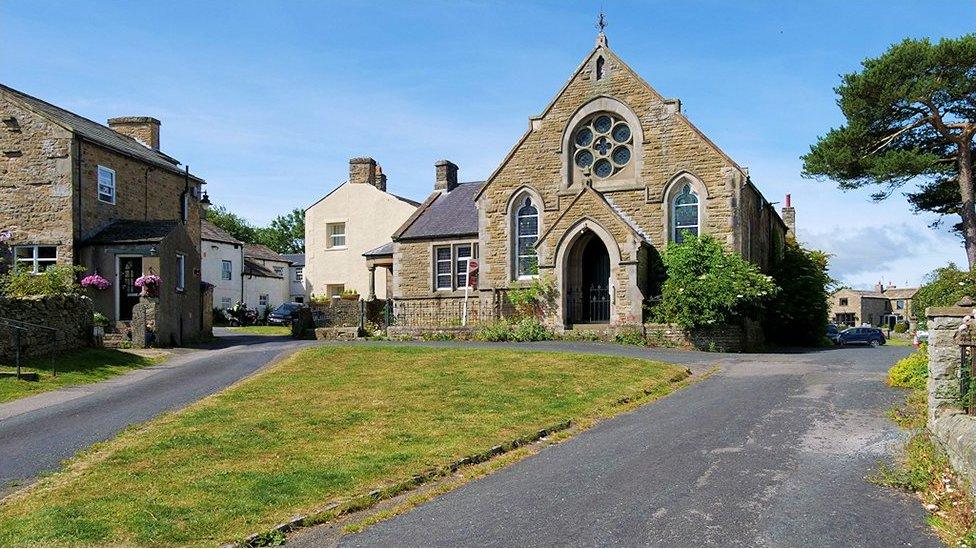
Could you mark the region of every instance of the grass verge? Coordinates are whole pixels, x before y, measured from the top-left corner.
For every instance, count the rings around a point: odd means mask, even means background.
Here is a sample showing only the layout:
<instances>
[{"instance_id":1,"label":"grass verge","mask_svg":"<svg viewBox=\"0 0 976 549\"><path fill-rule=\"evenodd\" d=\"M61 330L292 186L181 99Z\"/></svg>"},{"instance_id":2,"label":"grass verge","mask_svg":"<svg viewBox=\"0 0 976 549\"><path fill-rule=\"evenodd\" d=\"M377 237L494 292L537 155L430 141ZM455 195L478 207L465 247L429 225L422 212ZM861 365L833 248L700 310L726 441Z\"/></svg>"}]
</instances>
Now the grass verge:
<instances>
[{"instance_id":1,"label":"grass verge","mask_svg":"<svg viewBox=\"0 0 976 549\"><path fill-rule=\"evenodd\" d=\"M229 330L235 333L239 333L251 335L272 336L291 336L291 331L289 326L272 326L255 326L233 327L229 328Z\"/></svg>"},{"instance_id":2,"label":"grass verge","mask_svg":"<svg viewBox=\"0 0 976 549\"><path fill-rule=\"evenodd\" d=\"M55 378L51 369L51 361L49 357L37 357L26 360L22 365L22 371L35 372L39 373L39 382L19 381L14 378L0 378L0 403L9 401L71 385L77 385L98 382L124 373L131 370L141 368L161 362L164 356L144 356L119 349L98 349L85 349L56 356L54 361L58 374ZM0 364L0 372L12 372L16 369L13 364Z\"/></svg>"},{"instance_id":3,"label":"grass verge","mask_svg":"<svg viewBox=\"0 0 976 549\"><path fill-rule=\"evenodd\" d=\"M903 454L895 465L882 464L877 473L869 478L873 482L913 493L921 500L929 514L928 523L947 546L976 547L976 510L967 485L953 470L946 454L927 429L927 393L925 387L927 376L927 363L924 352L917 352L896 364L889 370L888 385L909 388L904 403L889 411L889 417L901 427L910 431Z\"/></svg>"},{"instance_id":4,"label":"grass verge","mask_svg":"<svg viewBox=\"0 0 976 549\"><path fill-rule=\"evenodd\" d=\"M645 399L666 394L682 383L683 367L632 358L515 350L323 347L307 350L195 405L136 427L74 459L64 470L0 502L0 545L217 545L237 541L253 532L265 531L290 516L313 511L325 503L357 495L534 432L563 419L592 420L643 394Z\"/></svg>"}]
</instances>

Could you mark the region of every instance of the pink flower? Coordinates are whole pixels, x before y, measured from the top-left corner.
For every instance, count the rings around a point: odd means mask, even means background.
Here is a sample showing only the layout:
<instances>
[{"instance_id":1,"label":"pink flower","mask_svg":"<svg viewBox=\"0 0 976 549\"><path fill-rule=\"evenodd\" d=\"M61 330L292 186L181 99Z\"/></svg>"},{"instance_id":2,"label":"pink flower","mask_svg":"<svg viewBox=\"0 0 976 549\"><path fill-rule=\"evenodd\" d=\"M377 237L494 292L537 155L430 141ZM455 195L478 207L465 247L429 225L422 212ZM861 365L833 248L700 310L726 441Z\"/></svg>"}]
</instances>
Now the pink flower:
<instances>
[{"instance_id":1,"label":"pink flower","mask_svg":"<svg viewBox=\"0 0 976 549\"><path fill-rule=\"evenodd\" d=\"M151 274L141 276L135 280L134 284L138 287L154 286L158 286L161 282L161 278L156 275Z\"/></svg>"},{"instance_id":2,"label":"pink flower","mask_svg":"<svg viewBox=\"0 0 976 549\"><path fill-rule=\"evenodd\" d=\"M3 230L5 231L0 231L0 243L4 242L12 238L12 232L8 230Z\"/></svg>"},{"instance_id":3,"label":"pink flower","mask_svg":"<svg viewBox=\"0 0 976 549\"><path fill-rule=\"evenodd\" d=\"M81 286L87 288L95 288L99 290L104 290L110 287L111 283L103 277L96 273L85 277L81 280Z\"/></svg>"}]
</instances>

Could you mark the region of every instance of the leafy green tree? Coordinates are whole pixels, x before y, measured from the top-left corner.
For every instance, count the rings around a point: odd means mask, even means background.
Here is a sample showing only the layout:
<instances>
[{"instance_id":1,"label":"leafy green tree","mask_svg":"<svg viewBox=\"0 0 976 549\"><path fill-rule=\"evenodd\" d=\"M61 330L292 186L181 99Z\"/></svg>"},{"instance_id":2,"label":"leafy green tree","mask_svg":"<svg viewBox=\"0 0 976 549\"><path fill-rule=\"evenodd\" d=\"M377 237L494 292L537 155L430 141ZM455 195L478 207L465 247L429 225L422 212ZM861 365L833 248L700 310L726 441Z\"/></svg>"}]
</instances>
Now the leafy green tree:
<instances>
[{"instance_id":1,"label":"leafy green tree","mask_svg":"<svg viewBox=\"0 0 976 549\"><path fill-rule=\"evenodd\" d=\"M829 292L833 282L828 273L828 255L820 251L803 249L795 240L791 239L786 242L782 256L776 259L771 266L770 274L781 290L772 299L765 315L765 331L770 340L781 344L817 346L824 342L826 323L829 313Z\"/></svg>"},{"instance_id":2,"label":"leafy green tree","mask_svg":"<svg viewBox=\"0 0 976 549\"><path fill-rule=\"evenodd\" d=\"M832 129L815 144L804 158L804 176L828 178L837 182L842 190L880 184L881 190L873 196L880 201L910 182L918 186L906 195L916 213L923 211L944 215L959 215L962 221L954 227L963 237L971 271L976 265L976 189L974 185L973 139L976 132L976 33L955 39L942 39L935 45L927 39L907 39L893 46L880 57L863 61L861 72L844 75L842 84L835 89L847 125Z\"/></svg>"},{"instance_id":3,"label":"leafy green tree","mask_svg":"<svg viewBox=\"0 0 976 549\"><path fill-rule=\"evenodd\" d=\"M725 323L744 317L758 317L765 305L779 290L771 277L761 273L756 266L750 263L737 254L726 251L718 241L708 235L698 238L688 236L683 243L670 245L663 256L668 278L663 284L661 300L652 311L658 321L678 324L687 328Z\"/></svg>"},{"instance_id":4,"label":"leafy green tree","mask_svg":"<svg viewBox=\"0 0 976 549\"><path fill-rule=\"evenodd\" d=\"M294 209L290 213L277 216L268 227L256 229L256 240L279 253L304 253L305 225L305 212L301 209Z\"/></svg>"},{"instance_id":5,"label":"leafy green tree","mask_svg":"<svg viewBox=\"0 0 976 549\"><path fill-rule=\"evenodd\" d=\"M207 210L206 217L208 221L226 231L238 240L247 243L257 243L257 229L242 217L229 211L225 206L213 206Z\"/></svg>"},{"instance_id":6,"label":"leafy green tree","mask_svg":"<svg viewBox=\"0 0 976 549\"><path fill-rule=\"evenodd\" d=\"M923 284L916 293L912 300L912 316L922 324L925 319L925 308L930 307L941 307L952 306L965 296L976 298L976 278L969 272L959 270L955 264L950 263L946 266L935 270L927 275Z\"/></svg>"}]
</instances>

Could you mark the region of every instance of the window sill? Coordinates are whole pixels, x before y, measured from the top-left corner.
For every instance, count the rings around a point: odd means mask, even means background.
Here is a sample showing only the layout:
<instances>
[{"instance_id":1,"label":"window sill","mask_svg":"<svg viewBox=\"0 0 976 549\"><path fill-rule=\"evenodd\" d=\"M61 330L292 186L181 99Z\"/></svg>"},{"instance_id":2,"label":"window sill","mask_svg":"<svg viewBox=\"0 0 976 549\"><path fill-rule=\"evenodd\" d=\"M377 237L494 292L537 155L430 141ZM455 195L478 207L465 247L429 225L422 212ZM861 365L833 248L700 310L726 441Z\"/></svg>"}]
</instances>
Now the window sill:
<instances>
[{"instance_id":1,"label":"window sill","mask_svg":"<svg viewBox=\"0 0 976 549\"><path fill-rule=\"evenodd\" d=\"M339 251L348 249L348 247L346 246L333 246L335 247L330 247L325 249L325 251Z\"/></svg>"}]
</instances>

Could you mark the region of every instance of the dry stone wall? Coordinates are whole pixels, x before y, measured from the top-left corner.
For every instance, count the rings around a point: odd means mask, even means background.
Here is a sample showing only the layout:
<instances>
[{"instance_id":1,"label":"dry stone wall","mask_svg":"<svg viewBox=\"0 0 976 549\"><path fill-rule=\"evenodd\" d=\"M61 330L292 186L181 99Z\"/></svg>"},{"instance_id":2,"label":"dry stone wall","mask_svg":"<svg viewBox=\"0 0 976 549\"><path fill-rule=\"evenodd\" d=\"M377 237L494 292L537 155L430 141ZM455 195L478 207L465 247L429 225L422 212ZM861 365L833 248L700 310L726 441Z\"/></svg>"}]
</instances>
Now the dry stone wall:
<instances>
[{"instance_id":1,"label":"dry stone wall","mask_svg":"<svg viewBox=\"0 0 976 549\"><path fill-rule=\"evenodd\" d=\"M20 334L20 351L22 357L39 356L46 356L53 352L58 353L86 347L91 343L93 320L93 312L91 300L84 296L38 296L23 298L0 297L0 319L11 319L55 329L53 333L48 329L33 328ZM9 362L15 353L14 331L9 327L0 324L0 361Z\"/></svg>"}]
</instances>

